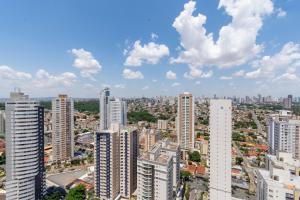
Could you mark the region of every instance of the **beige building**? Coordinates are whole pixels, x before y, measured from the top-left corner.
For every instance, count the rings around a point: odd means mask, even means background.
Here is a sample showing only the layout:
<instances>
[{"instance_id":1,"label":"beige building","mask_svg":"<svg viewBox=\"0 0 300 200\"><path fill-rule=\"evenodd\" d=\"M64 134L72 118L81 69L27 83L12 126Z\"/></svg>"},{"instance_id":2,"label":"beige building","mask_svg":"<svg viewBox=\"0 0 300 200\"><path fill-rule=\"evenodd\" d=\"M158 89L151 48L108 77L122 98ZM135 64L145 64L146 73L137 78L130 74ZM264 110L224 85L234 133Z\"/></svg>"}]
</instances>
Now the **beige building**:
<instances>
[{"instance_id":1,"label":"beige building","mask_svg":"<svg viewBox=\"0 0 300 200\"><path fill-rule=\"evenodd\" d=\"M60 95L52 100L52 141L53 153L52 158L54 162L63 162L71 159L74 155L74 105L73 100L66 95Z\"/></svg>"},{"instance_id":2,"label":"beige building","mask_svg":"<svg viewBox=\"0 0 300 200\"><path fill-rule=\"evenodd\" d=\"M177 127L176 125L177 133L177 140L182 150L190 150L194 148L194 142L195 138L194 129L194 100L192 94L187 92L183 92L185 93L179 95L178 100L177 121Z\"/></svg>"},{"instance_id":3,"label":"beige building","mask_svg":"<svg viewBox=\"0 0 300 200\"><path fill-rule=\"evenodd\" d=\"M94 155L95 167L94 184L95 196L100 198L104 200L113 200L117 198L120 193L120 152L119 133L115 131L109 130L103 130L105 131L96 132L95 135Z\"/></svg>"},{"instance_id":4,"label":"beige building","mask_svg":"<svg viewBox=\"0 0 300 200\"><path fill-rule=\"evenodd\" d=\"M156 132L154 132L156 131L152 129L150 130L145 130L143 135L144 137L144 142L145 140L144 147L144 151L148 151L155 145L158 140L160 140L160 135Z\"/></svg>"},{"instance_id":5,"label":"beige building","mask_svg":"<svg viewBox=\"0 0 300 200\"><path fill-rule=\"evenodd\" d=\"M125 128L127 129L123 129L120 133L120 194L122 198L130 199L128 198L130 198L137 187L137 160L139 147L138 146L138 133L136 129L132 128Z\"/></svg>"},{"instance_id":6,"label":"beige building","mask_svg":"<svg viewBox=\"0 0 300 200\"><path fill-rule=\"evenodd\" d=\"M158 120L157 123L157 129L162 130L166 130L167 129L168 121L166 120Z\"/></svg>"}]
</instances>

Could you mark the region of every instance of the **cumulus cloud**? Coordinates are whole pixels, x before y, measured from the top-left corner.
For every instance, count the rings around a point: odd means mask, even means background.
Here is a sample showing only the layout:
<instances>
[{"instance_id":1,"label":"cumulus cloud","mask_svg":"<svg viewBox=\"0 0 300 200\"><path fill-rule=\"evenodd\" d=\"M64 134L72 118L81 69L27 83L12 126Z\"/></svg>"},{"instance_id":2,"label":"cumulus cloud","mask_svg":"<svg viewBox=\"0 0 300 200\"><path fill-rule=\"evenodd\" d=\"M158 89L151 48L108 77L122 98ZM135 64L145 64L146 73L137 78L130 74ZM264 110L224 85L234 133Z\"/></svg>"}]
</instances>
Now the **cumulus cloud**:
<instances>
[{"instance_id":1,"label":"cumulus cloud","mask_svg":"<svg viewBox=\"0 0 300 200\"><path fill-rule=\"evenodd\" d=\"M233 72L233 76L238 77L243 77L245 75L245 71L244 70L240 70L238 71L234 73Z\"/></svg>"},{"instance_id":2,"label":"cumulus cloud","mask_svg":"<svg viewBox=\"0 0 300 200\"><path fill-rule=\"evenodd\" d=\"M154 40L158 39L158 35L155 33L151 33L151 39Z\"/></svg>"},{"instance_id":3,"label":"cumulus cloud","mask_svg":"<svg viewBox=\"0 0 300 200\"><path fill-rule=\"evenodd\" d=\"M153 42L149 42L148 44L141 45L141 41L137 40L134 44L132 48L127 52L128 56L125 61L124 65L127 66L140 66L143 64L157 64L160 60L162 58L169 55L169 50L167 46L163 44L157 44Z\"/></svg>"},{"instance_id":4,"label":"cumulus cloud","mask_svg":"<svg viewBox=\"0 0 300 200\"><path fill-rule=\"evenodd\" d=\"M166 73L166 78L169 79L176 79L177 78L176 73L175 73L170 70Z\"/></svg>"},{"instance_id":5,"label":"cumulus cloud","mask_svg":"<svg viewBox=\"0 0 300 200\"><path fill-rule=\"evenodd\" d=\"M191 67L189 72L185 72L184 75L184 77L188 79L201 78L208 78L212 77L213 73L213 71L211 70L207 72L204 72L200 69L194 68L196 67Z\"/></svg>"},{"instance_id":6,"label":"cumulus cloud","mask_svg":"<svg viewBox=\"0 0 300 200\"><path fill-rule=\"evenodd\" d=\"M76 82L76 75L70 72L66 72L58 75L53 75L43 69L39 69L36 74L36 78L33 81L35 86L41 88L48 88L66 86L70 86L74 83Z\"/></svg>"},{"instance_id":7,"label":"cumulus cloud","mask_svg":"<svg viewBox=\"0 0 300 200\"><path fill-rule=\"evenodd\" d=\"M276 9L277 14L277 18L281 18L286 17L287 13L286 11L281 8L277 8L279 9Z\"/></svg>"},{"instance_id":8,"label":"cumulus cloud","mask_svg":"<svg viewBox=\"0 0 300 200\"><path fill-rule=\"evenodd\" d=\"M115 88L124 89L125 87L125 85L123 84L117 84L116 83Z\"/></svg>"},{"instance_id":9,"label":"cumulus cloud","mask_svg":"<svg viewBox=\"0 0 300 200\"><path fill-rule=\"evenodd\" d=\"M263 17L272 13L273 11L273 4L271 0L219 0L219 9L224 8L226 14L232 17L232 21L227 25L223 26L220 30L218 39L215 41L213 37L213 33L208 33L204 26L207 19L205 15L199 13L198 15L194 16L194 13L196 9L196 1L190 1L184 5L184 9L173 23L173 26L179 34L181 39L181 45L183 49L179 53L179 57L171 59L171 63L187 63L190 67L217 66L222 68L238 66L246 63L259 53L263 47L262 45L256 43L257 35L263 24Z\"/></svg>"},{"instance_id":10,"label":"cumulus cloud","mask_svg":"<svg viewBox=\"0 0 300 200\"><path fill-rule=\"evenodd\" d=\"M101 69L102 67L98 61L93 57L92 53L81 48L82 49L72 49L71 52L75 58L73 65L75 67L79 69L82 77L93 79L93 75L97 74Z\"/></svg>"},{"instance_id":11,"label":"cumulus cloud","mask_svg":"<svg viewBox=\"0 0 300 200\"><path fill-rule=\"evenodd\" d=\"M139 71L135 71L125 68L123 71L123 77L126 79L144 79L144 75Z\"/></svg>"},{"instance_id":12,"label":"cumulus cloud","mask_svg":"<svg viewBox=\"0 0 300 200\"><path fill-rule=\"evenodd\" d=\"M148 90L149 88L149 86L145 86L141 89L144 90Z\"/></svg>"},{"instance_id":13,"label":"cumulus cloud","mask_svg":"<svg viewBox=\"0 0 300 200\"><path fill-rule=\"evenodd\" d=\"M279 76L272 80L275 82L278 81L280 82L283 81L299 81L299 79L296 74L291 73L287 72L288 73L285 73Z\"/></svg>"},{"instance_id":14,"label":"cumulus cloud","mask_svg":"<svg viewBox=\"0 0 300 200\"><path fill-rule=\"evenodd\" d=\"M176 82L174 83L170 86L175 87L180 86L180 83Z\"/></svg>"},{"instance_id":15,"label":"cumulus cloud","mask_svg":"<svg viewBox=\"0 0 300 200\"><path fill-rule=\"evenodd\" d=\"M248 72L245 74L246 78L273 78L279 74L277 73L288 72L294 72L299 66L300 68L300 45L292 42L288 42L282 47L281 51L271 56L265 56L258 60L254 61L252 65L255 70Z\"/></svg>"},{"instance_id":16,"label":"cumulus cloud","mask_svg":"<svg viewBox=\"0 0 300 200\"><path fill-rule=\"evenodd\" d=\"M229 76L222 76L221 75L220 80L231 80L233 78Z\"/></svg>"},{"instance_id":17,"label":"cumulus cloud","mask_svg":"<svg viewBox=\"0 0 300 200\"><path fill-rule=\"evenodd\" d=\"M28 73L15 70L12 68L8 66L5 65L1 65L3 66L0 66L0 79L9 80L30 80L32 78L31 74Z\"/></svg>"}]
</instances>

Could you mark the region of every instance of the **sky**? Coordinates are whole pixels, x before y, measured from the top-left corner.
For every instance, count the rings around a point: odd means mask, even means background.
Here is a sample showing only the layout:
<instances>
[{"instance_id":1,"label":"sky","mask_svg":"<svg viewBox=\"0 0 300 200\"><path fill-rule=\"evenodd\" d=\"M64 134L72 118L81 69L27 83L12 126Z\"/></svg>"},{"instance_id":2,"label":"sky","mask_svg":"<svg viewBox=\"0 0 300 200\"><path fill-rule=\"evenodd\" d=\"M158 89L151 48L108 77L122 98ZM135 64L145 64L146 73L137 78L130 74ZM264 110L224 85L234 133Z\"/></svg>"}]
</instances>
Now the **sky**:
<instances>
[{"instance_id":1,"label":"sky","mask_svg":"<svg viewBox=\"0 0 300 200\"><path fill-rule=\"evenodd\" d=\"M194 1L180 0L153 0L149 1L133 0L122 1L100 0L44 0L8 1L0 0L0 98L8 97L10 91L17 87L32 97L52 97L64 92L73 97L89 98L98 96L101 89L106 86L110 87L113 96L136 97L147 96L176 95L185 91L191 92L196 96L207 95L230 96L261 95L285 96L289 94L299 97L300 69L300 2L296 0L201 0Z\"/></svg>"}]
</instances>

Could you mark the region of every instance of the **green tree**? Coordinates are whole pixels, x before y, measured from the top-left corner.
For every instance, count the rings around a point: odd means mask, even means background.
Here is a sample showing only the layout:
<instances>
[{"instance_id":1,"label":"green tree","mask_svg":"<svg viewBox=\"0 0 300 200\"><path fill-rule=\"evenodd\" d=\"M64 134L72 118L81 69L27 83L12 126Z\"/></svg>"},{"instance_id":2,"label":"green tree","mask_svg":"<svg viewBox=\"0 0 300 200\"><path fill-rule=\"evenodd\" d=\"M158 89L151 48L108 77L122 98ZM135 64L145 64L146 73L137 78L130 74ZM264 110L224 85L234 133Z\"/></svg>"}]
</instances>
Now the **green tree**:
<instances>
[{"instance_id":1,"label":"green tree","mask_svg":"<svg viewBox=\"0 0 300 200\"><path fill-rule=\"evenodd\" d=\"M235 161L236 159L236 164L239 165L241 165L243 161L243 158L241 157L236 157Z\"/></svg>"},{"instance_id":2,"label":"green tree","mask_svg":"<svg viewBox=\"0 0 300 200\"><path fill-rule=\"evenodd\" d=\"M184 181L186 181L190 179L192 175L190 172L186 171L180 171L180 179Z\"/></svg>"},{"instance_id":3,"label":"green tree","mask_svg":"<svg viewBox=\"0 0 300 200\"><path fill-rule=\"evenodd\" d=\"M85 200L86 198L86 190L84 186L85 185L80 184L75 187L69 190L69 192L66 197L66 200Z\"/></svg>"},{"instance_id":4,"label":"green tree","mask_svg":"<svg viewBox=\"0 0 300 200\"><path fill-rule=\"evenodd\" d=\"M201 162L201 157L199 152L197 151L195 151L189 154L189 160L193 161L194 162Z\"/></svg>"}]
</instances>

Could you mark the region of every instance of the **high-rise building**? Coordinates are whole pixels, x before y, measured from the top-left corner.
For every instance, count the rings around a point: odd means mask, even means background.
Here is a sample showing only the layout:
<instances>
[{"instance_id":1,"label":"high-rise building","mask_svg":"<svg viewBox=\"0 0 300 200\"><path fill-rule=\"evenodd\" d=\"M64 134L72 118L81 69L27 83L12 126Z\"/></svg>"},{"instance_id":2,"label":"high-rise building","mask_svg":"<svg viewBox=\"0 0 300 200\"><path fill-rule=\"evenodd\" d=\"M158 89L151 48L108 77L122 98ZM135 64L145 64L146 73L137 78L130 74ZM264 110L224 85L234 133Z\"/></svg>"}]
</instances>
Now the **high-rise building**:
<instances>
[{"instance_id":1,"label":"high-rise building","mask_svg":"<svg viewBox=\"0 0 300 200\"><path fill-rule=\"evenodd\" d=\"M231 152L231 146L232 124L232 113L231 100L219 99L211 99L210 102L210 111L209 126L210 134L209 149L210 147L209 156L209 162L210 168L209 175L210 179L209 190L210 199L217 200L231 200L231 163L232 159Z\"/></svg>"},{"instance_id":2,"label":"high-rise building","mask_svg":"<svg viewBox=\"0 0 300 200\"><path fill-rule=\"evenodd\" d=\"M110 90L109 88L105 88L105 89L101 91L99 105L100 103L100 130L107 130L117 125L121 128L126 126L127 120L127 106L126 102L116 98L112 98L110 95Z\"/></svg>"},{"instance_id":3,"label":"high-rise building","mask_svg":"<svg viewBox=\"0 0 300 200\"><path fill-rule=\"evenodd\" d=\"M266 155L266 169L259 169L257 175L257 200L270 200L268 199L277 200L283 200L281 199L290 200L296 200L300 199L300 161L293 158L293 155L289 153L278 152L276 156L272 155Z\"/></svg>"},{"instance_id":4,"label":"high-rise building","mask_svg":"<svg viewBox=\"0 0 300 200\"><path fill-rule=\"evenodd\" d=\"M45 179L44 156L44 108L39 106L39 102L29 99L30 98L19 91L15 91L10 94L10 99L5 103L6 125L6 200L30 200L34 199L38 200L42 200L45 190Z\"/></svg>"},{"instance_id":5,"label":"high-rise building","mask_svg":"<svg viewBox=\"0 0 300 200\"><path fill-rule=\"evenodd\" d=\"M153 129L147 129L143 131L144 143L144 149L142 150L147 151L149 151L156 143L158 141L161 139L161 136L159 132L157 132Z\"/></svg>"},{"instance_id":6,"label":"high-rise building","mask_svg":"<svg viewBox=\"0 0 300 200\"><path fill-rule=\"evenodd\" d=\"M182 150L189 150L194 148L195 135L194 134L194 102L192 94L187 92L183 92L185 93L179 95L178 100L177 119L177 123L176 127L177 131L177 140Z\"/></svg>"},{"instance_id":7,"label":"high-rise building","mask_svg":"<svg viewBox=\"0 0 300 200\"><path fill-rule=\"evenodd\" d=\"M130 199L131 196L136 189L137 187L137 160L139 147L138 144L138 133L136 129L132 128L125 128L127 129L123 129L120 133L120 193L121 197L128 199Z\"/></svg>"},{"instance_id":8,"label":"high-rise building","mask_svg":"<svg viewBox=\"0 0 300 200\"><path fill-rule=\"evenodd\" d=\"M283 105L285 109L291 109L292 108L293 96L292 95L288 95L288 97L283 99Z\"/></svg>"},{"instance_id":9,"label":"high-rise building","mask_svg":"<svg viewBox=\"0 0 300 200\"><path fill-rule=\"evenodd\" d=\"M54 162L62 162L70 160L74 155L74 104L73 100L66 95L60 95L52 100L52 143L53 151L52 158Z\"/></svg>"},{"instance_id":10,"label":"high-rise building","mask_svg":"<svg viewBox=\"0 0 300 200\"><path fill-rule=\"evenodd\" d=\"M95 170L94 183L95 195L100 198L104 200L114 200L119 195L120 191L120 149L119 136L119 132L114 131L110 130L103 130L95 133L95 144L94 148Z\"/></svg>"},{"instance_id":11,"label":"high-rise building","mask_svg":"<svg viewBox=\"0 0 300 200\"><path fill-rule=\"evenodd\" d=\"M109 128L111 128L112 124L116 124L120 126L120 128L125 127L127 122L127 106L126 102L119 99L110 98L112 99L109 100Z\"/></svg>"},{"instance_id":12,"label":"high-rise building","mask_svg":"<svg viewBox=\"0 0 300 200\"><path fill-rule=\"evenodd\" d=\"M100 111L100 130L108 130L110 125L109 122L109 106L110 92L109 88L104 88L100 93L99 105Z\"/></svg>"},{"instance_id":13,"label":"high-rise building","mask_svg":"<svg viewBox=\"0 0 300 200\"><path fill-rule=\"evenodd\" d=\"M147 152L145 152L138 157L137 178L137 200L144 200L146 199L151 200L173 200L173 184L174 186L173 180L174 172L173 174L174 163L173 161L174 157L173 153L169 153L169 150L163 149L161 144L157 143L152 149Z\"/></svg>"},{"instance_id":14,"label":"high-rise building","mask_svg":"<svg viewBox=\"0 0 300 200\"><path fill-rule=\"evenodd\" d=\"M157 123L157 129L162 130L166 130L167 129L168 121L166 120L158 120Z\"/></svg>"},{"instance_id":15,"label":"high-rise building","mask_svg":"<svg viewBox=\"0 0 300 200\"><path fill-rule=\"evenodd\" d=\"M5 112L4 111L0 111L0 133L3 133L1 134L5 133Z\"/></svg>"},{"instance_id":16,"label":"high-rise building","mask_svg":"<svg viewBox=\"0 0 300 200\"><path fill-rule=\"evenodd\" d=\"M277 114L274 114L269 117L268 122L268 137L269 149L269 153L273 155L277 155L275 154L280 151L290 153L292 153L293 157L297 159L300 159L300 120L296 118L298 117L292 116L290 111L281 111Z\"/></svg>"}]
</instances>

